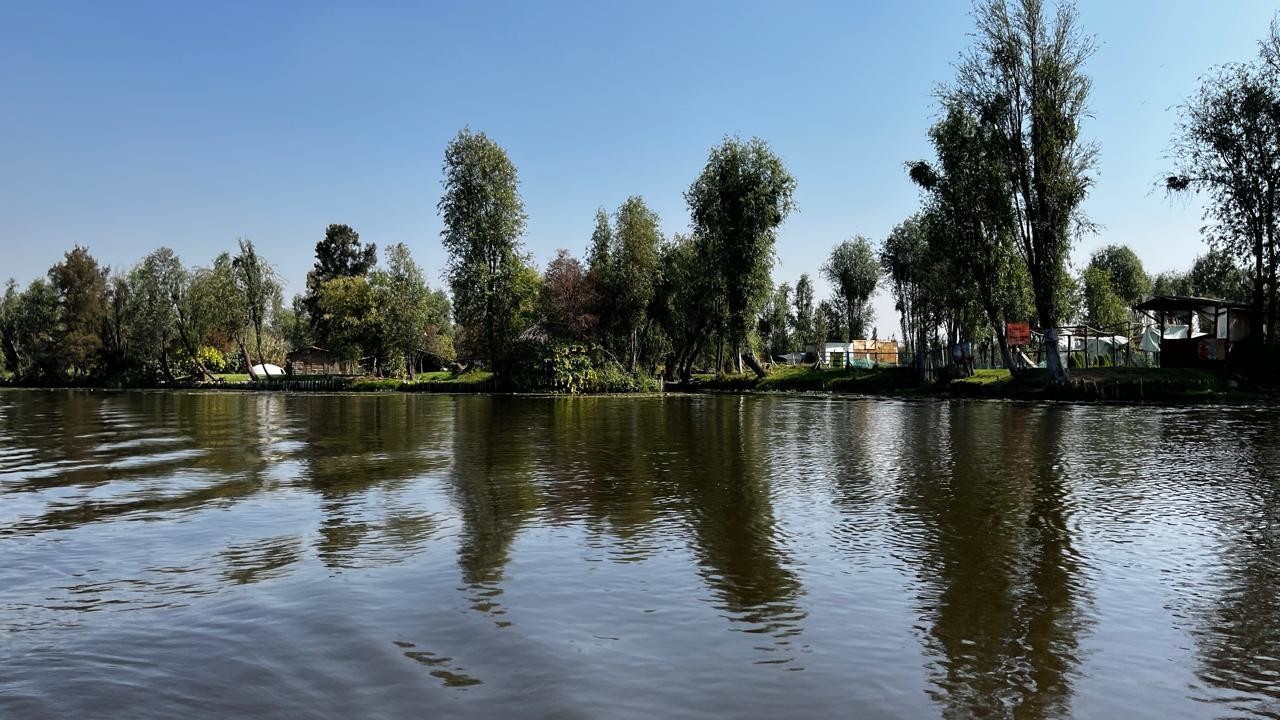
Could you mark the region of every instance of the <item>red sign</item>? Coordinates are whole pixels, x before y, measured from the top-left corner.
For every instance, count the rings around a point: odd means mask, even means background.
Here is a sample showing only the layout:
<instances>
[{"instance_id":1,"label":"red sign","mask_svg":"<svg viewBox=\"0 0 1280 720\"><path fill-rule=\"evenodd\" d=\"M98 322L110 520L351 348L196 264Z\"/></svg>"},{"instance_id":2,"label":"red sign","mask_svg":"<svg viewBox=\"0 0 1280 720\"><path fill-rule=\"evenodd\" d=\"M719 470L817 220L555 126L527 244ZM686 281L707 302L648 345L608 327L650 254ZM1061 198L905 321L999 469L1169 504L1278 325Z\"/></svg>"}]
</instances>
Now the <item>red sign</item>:
<instances>
[{"instance_id":1,"label":"red sign","mask_svg":"<svg viewBox=\"0 0 1280 720\"><path fill-rule=\"evenodd\" d=\"M1031 344L1031 335L1030 324L1025 322L1019 323L1010 322L1006 324L1006 337L1007 341L1010 346L1026 346Z\"/></svg>"}]
</instances>

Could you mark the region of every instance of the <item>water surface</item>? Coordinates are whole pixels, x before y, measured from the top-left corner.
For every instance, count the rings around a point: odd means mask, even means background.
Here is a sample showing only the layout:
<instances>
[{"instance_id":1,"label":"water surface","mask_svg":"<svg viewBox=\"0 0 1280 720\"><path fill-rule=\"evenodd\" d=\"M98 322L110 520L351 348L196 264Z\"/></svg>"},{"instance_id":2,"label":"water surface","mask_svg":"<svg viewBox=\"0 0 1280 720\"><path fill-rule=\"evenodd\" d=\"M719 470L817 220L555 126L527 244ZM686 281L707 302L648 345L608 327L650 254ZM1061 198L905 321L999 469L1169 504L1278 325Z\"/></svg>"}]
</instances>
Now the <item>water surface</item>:
<instances>
[{"instance_id":1,"label":"water surface","mask_svg":"<svg viewBox=\"0 0 1280 720\"><path fill-rule=\"evenodd\" d=\"M1280 717L1280 410L1262 408L1175 409L794 397L529 398L458 396L0 391L0 718L424 717L1017 717Z\"/></svg>"}]
</instances>

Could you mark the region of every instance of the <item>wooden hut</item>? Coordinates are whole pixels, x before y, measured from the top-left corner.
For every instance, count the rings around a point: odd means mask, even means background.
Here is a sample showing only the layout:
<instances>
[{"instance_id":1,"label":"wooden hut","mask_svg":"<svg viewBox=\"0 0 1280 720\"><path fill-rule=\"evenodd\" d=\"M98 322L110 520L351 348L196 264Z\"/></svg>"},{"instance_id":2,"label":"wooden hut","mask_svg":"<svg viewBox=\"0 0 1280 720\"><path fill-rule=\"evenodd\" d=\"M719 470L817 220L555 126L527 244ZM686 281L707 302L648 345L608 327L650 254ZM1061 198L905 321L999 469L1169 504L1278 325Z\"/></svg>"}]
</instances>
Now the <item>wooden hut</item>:
<instances>
[{"instance_id":1,"label":"wooden hut","mask_svg":"<svg viewBox=\"0 0 1280 720\"><path fill-rule=\"evenodd\" d=\"M1143 313L1159 327L1159 362L1161 367L1203 368L1208 369L1244 364L1244 355L1252 337L1254 321L1251 306L1247 303L1218 299L1188 296L1158 296L1134 306L1134 310Z\"/></svg>"},{"instance_id":2,"label":"wooden hut","mask_svg":"<svg viewBox=\"0 0 1280 720\"><path fill-rule=\"evenodd\" d=\"M352 361L340 359L326 349L314 346L307 348L293 351L287 355L287 368L290 375L350 375L355 374L356 364Z\"/></svg>"}]
</instances>

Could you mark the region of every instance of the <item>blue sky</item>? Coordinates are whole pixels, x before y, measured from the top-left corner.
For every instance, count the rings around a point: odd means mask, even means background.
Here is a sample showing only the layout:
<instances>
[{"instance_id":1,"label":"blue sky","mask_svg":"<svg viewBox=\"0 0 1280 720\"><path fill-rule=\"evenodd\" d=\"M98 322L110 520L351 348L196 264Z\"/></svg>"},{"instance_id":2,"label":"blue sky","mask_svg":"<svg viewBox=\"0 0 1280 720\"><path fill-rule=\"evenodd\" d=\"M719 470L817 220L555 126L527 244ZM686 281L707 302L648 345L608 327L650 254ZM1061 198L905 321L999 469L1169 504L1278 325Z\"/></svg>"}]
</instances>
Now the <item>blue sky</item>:
<instances>
[{"instance_id":1,"label":"blue sky","mask_svg":"<svg viewBox=\"0 0 1280 720\"><path fill-rule=\"evenodd\" d=\"M161 244L173 247L188 264L204 264L242 236L251 237L297 293L327 223L346 222L379 246L405 241L437 284L443 259L437 212L444 144L466 124L503 144L519 168L529 220L526 244L541 266L561 247L583 254L597 207L616 208L628 195L640 194L660 213L667 235L688 228L683 192L703 165L707 150L727 133L763 137L796 175L799 211L781 228L777 281L815 272L834 243L858 233L877 241L920 204L902 163L930 155L925 132L936 116L933 88L948 79L971 30L968 2L765 2L324 3L0 2L0 218L0 274L28 282L79 242L112 267L125 267ZM1203 248L1196 202L1171 202L1153 186L1164 170L1177 104L1195 89L1197 76L1216 63L1251 58L1277 6L1261 1L1082 0L1082 25L1100 44L1089 68L1095 83L1086 135L1100 143L1100 167L1085 210L1102 228L1075 249L1077 263L1105 242L1129 243L1152 271L1186 267ZM887 298L876 302L882 337L898 326Z\"/></svg>"}]
</instances>

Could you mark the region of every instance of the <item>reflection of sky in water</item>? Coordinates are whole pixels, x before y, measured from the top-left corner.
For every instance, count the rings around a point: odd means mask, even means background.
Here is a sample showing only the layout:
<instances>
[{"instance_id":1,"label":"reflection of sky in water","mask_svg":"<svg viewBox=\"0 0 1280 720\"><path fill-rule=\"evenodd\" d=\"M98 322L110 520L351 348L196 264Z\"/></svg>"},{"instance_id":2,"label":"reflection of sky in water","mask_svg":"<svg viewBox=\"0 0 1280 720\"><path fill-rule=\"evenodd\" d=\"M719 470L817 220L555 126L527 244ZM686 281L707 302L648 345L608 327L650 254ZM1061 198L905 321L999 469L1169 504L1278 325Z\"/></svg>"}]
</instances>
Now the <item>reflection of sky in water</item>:
<instances>
[{"instance_id":1,"label":"reflection of sky in water","mask_svg":"<svg viewBox=\"0 0 1280 720\"><path fill-rule=\"evenodd\" d=\"M121 393L0 393L0 627L12 641L0 658L22 669L9 683L11 709L77 714L105 698L126 703L139 686L158 688L146 705L156 713L237 688L239 701L208 705L208 715L296 707L326 714L442 710L485 716L501 712L639 716L679 707L694 715L972 715L1164 717L1275 713L1280 690L1280 596L1276 549L1278 470L1275 411L879 401L820 397L519 398ZM164 695L165 682L191 674L191 689Z\"/></svg>"}]
</instances>

